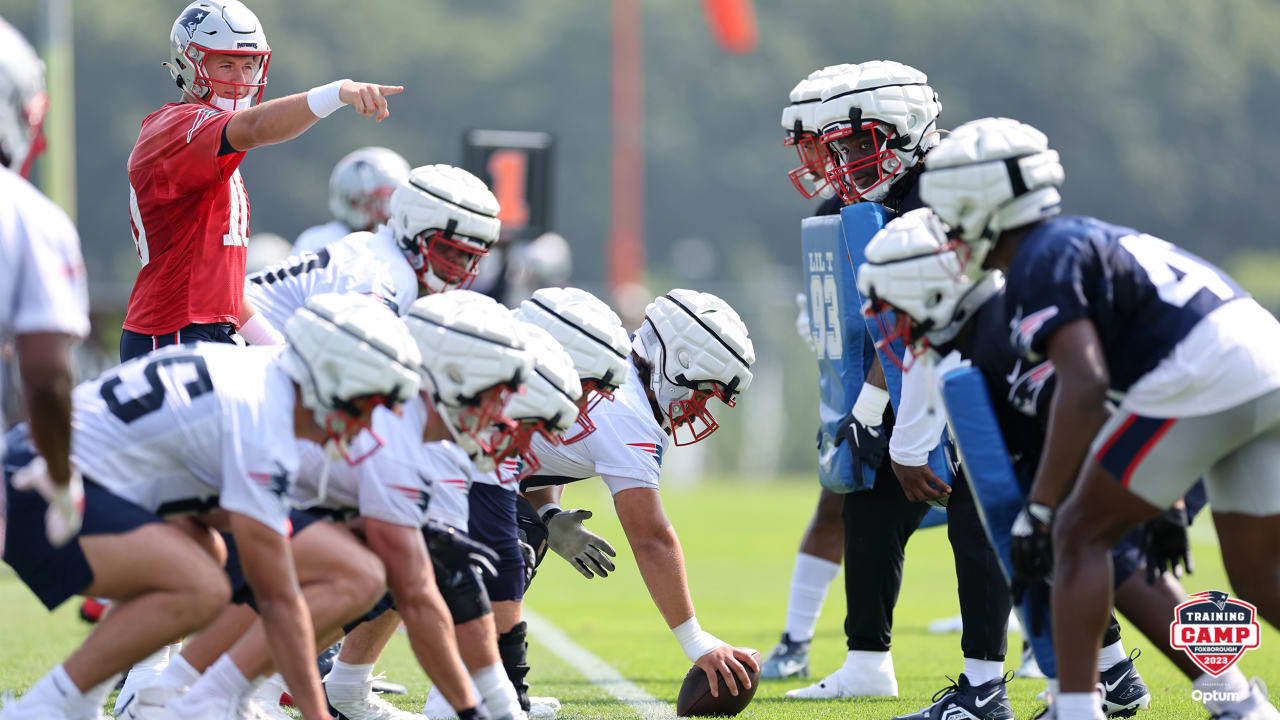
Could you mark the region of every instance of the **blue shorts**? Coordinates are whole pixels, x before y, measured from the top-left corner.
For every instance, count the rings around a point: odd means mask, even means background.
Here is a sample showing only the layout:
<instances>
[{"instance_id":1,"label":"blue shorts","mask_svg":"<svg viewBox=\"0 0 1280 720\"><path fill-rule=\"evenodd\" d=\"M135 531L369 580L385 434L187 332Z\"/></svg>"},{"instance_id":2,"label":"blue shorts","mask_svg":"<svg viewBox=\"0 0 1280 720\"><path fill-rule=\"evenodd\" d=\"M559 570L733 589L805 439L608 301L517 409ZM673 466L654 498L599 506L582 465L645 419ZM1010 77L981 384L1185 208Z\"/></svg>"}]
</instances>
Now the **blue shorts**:
<instances>
[{"instance_id":1,"label":"blue shorts","mask_svg":"<svg viewBox=\"0 0 1280 720\"><path fill-rule=\"evenodd\" d=\"M485 585L491 601L517 601L522 599L524 592L524 557L520 550L517 523L516 502L517 494L514 490L494 485L474 483L469 491L469 513L468 536L489 546L498 554L497 577L485 576Z\"/></svg>"},{"instance_id":2,"label":"blue shorts","mask_svg":"<svg viewBox=\"0 0 1280 720\"><path fill-rule=\"evenodd\" d=\"M72 596L80 594L92 584L94 575L80 546L78 537L100 535L122 534L151 523L164 522L159 516L113 494L89 478L84 478L85 510L81 530L77 538L59 548L53 547L46 536L45 515L48 505L36 491L16 491L10 483L11 475L34 459L35 455L28 438L25 423L6 434L5 443L8 450L4 459L4 489L7 505L3 559L29 587L49 610L55 609Z\"/></svg>"},{"instance_id":3,"label":"blue shorts","mask_svg":"<svg viewBox=\"0 0 1280 720\"><path fill-rule=\"evenodd\" d=\"M173 332L161 335L151 335L139 333L125 329L122 330L119 350L122 363L166 346L179 344L201 342L234 343L235 327L230 323L215 323L211 324L191 324Z\"/></svg>"}]
</instances>

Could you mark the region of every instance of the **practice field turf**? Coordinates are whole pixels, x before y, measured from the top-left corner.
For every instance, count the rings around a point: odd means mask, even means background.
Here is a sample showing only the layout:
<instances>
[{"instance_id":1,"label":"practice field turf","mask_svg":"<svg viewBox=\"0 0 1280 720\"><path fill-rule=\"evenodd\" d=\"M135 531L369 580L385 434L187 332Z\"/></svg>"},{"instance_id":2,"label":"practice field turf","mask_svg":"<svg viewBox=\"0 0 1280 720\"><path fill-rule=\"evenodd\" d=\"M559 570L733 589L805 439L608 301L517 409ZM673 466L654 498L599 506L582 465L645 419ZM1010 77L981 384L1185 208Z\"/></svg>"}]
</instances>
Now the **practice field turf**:
<instances>
[{"instance_id":1,"label":"practice field turf","mask_svg":"<svg viewBox=\"0 0 1280 720\"><path fill-rule=\"evenodd\" d=\"M672 711L681 679L689 665L649 599L612 512L610 500L600 483L589 482L568 488L564 505L591 508L597 516L587 524L619 548L618 571L606 579L585 580L553 553L545 561L529 596L530 607L658 702L633 707L608 692L621 686L594 683L536 638L531 649L533 694L558 696L563 703L562 718L660 717ZM727 641L767 652L781 632L794 553L817 496L817 483L792 478L770 482L719 479L690 489L672 488L664 491L667 510L684 546L694 600L702 626ZM844 660L842 581L833 583L814 644L811 681L766 682L742 718L826 718L885 719L920 708L962 668L958 635L930 635L926 629L929 621L958 613L953 562L943 529L920 530L908 546L905 579L895 619L893 656L900 688L900 698L826 701L784 701L783 692L824 676ZM51 617L11 574L0 578L0 689L24 690L87 633L71 602ZM1126 624L1124 646L1144 651L1137 667L1153 692L1153 708L1136 716L1141 720L1184 720L1208 715L1190 696L1190 686L1151 644ZM408 698L393 698L402 707L419 711L429 685L400 635L376 670L411 689ZM1195 529L1197 572L1184 582L1188 590L1228 589L1210 523L1199 523ZM1250 651L1239 664L1248 676L1258 675L1280 691L1280 635L1264 623L1261 649ZM1009 686L1018 720L1031 717L1041 706L1033 697L1045 686L1040 680L1014 680ZM1018 635L1012 635L1009 670L1017 665Z\"/></svg>"}]
</instances>

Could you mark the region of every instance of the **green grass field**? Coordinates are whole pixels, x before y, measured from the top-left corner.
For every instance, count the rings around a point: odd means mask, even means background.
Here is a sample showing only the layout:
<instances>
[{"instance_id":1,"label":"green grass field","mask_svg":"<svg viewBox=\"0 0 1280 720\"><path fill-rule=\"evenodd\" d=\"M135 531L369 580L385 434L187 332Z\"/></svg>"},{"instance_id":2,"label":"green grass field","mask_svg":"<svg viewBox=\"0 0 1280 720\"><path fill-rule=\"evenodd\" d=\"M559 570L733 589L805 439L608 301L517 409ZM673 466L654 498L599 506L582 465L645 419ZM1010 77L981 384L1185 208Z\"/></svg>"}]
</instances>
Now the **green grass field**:
<instances>
[{"instance_id":1,"label":"green grass field","mask_svg":"<svg viewBox=\"0 0 1280 720\"><path fill-rule=\"evenodd\" d=\"M664 502L684 546L695 604L703 627L729 642L768 651L781 631L795 550L816 498L816 483L791 479L768 483L724 480L667 492ZM649 599L610 508L611 503L601 483L583 483L567 490L564 505L588 507L597 513L589 525L619 547L618 572L608 578L586 581L552 553L543 565L528 598L528 605L646 692L672 705L689 664ZM809 681L765 683L742 718L824 718L885 719L917 709L962 669L958 635L930 635L925 628L931 620L958 613L953 562L943 529L919 531L908 546L905 580L895 618L894 660L900 689L900 698L812 702L783 700L784 692ZM0 575L0 689L24 690L75 645L87 631L71 602L50 617L13 575ZM563 703L562 718L637 718L637 712L588 680L535 640L531 650L533 694L558 696ZM1138 668L1153 692L1153 708L1137 716L1143 720L1181 720L1208 716L1190 696L1190 686L1148 641L1126 626L1125 646L1144 650ZM844 660L842 584L833 585L812 649L814 681L834 669ZM400 706L419 711L429 685L400 635L376 670L409 687L410 696L395 699ZM1200 523L1195 530L1197 572L1186 581L1187 590L1228 589L1210 523ZM1240 664L1246 675L1257 675L1280 688L1280 642L1272 627L1263 624L1263 647L1248 653ZM1031 717L1041 706L1033 697L1043 689L1043 680L1014 680L1009 687L1018 720ZM1010 648L1020 645L1015 634Z\"/></svg>"}]
</instances>

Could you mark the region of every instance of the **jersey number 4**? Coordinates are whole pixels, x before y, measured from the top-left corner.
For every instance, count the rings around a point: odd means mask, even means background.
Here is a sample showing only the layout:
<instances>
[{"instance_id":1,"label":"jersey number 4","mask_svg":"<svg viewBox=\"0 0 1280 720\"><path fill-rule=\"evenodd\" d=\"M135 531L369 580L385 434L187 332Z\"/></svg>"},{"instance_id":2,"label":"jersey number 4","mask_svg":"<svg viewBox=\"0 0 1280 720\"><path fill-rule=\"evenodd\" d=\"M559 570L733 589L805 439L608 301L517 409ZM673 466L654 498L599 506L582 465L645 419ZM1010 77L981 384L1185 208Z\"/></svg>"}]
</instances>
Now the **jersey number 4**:
<instances>
[{"instance_id":1,"label":"jersey number 4","mask_svg":"<svg viewBox=\"0 0 1280 720\"><path fill-rule=\"evenodd\" d=\"M116 396L116 390L124 382L118 375L102 382L100 395L110 411L125 424L130 423L160 408L166 396L166 388L160 377L160 370L169 366L189 366L193 369L195 377L184 384L183 388L192 400L212 390L212 383L205 359L198 355L171 355L153 360L144 367L143 374L149 385L148 392L123 402Z\"/></svg>"},{"instance_id":2,"label":"jersey number 4","mask_svg":"<svg viewBox=\"0 0 1280 720\"><path fill-rule=\"evenodd\" d=\"M1170 305L1181 308L1202 290L1207 290L1222 300L1229 300L1236 296L1236 290L1215 269L1180 251L1171 243L1147 234L1123 236L1119 242L1140 264L1162 300Z\"/></svg>"}]
</instances>

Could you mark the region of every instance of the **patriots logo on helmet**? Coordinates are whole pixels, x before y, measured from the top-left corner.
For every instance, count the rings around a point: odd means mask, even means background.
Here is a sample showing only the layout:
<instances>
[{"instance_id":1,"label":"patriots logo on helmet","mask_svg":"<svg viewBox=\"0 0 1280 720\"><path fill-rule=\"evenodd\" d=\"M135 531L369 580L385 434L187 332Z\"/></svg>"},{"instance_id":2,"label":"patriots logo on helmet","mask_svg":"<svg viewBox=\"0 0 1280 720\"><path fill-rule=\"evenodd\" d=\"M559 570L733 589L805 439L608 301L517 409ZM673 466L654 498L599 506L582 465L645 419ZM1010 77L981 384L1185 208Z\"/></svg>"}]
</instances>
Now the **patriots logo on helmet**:
<instances>
[{"instance_id":1,"label":"patriots logo on helmet","mask_svg":"<svg viewBox=\"0 0 1280 720\"><path fill-rule=\"evenodd\" d=\"M191 7L179 18L178 23L187 33L189 38L193 38L198 27L207 16L209 12L205 9L200 7Z\"/></svg>"}]
</instances>

